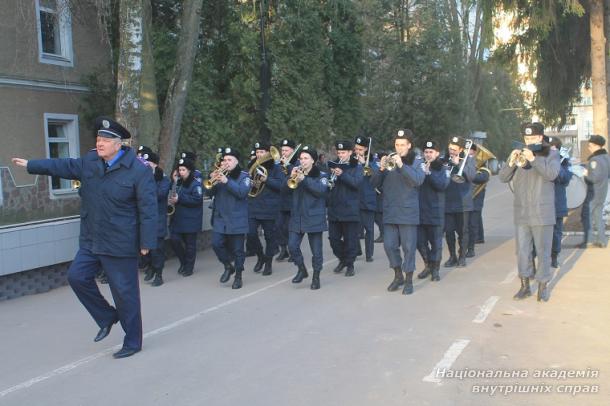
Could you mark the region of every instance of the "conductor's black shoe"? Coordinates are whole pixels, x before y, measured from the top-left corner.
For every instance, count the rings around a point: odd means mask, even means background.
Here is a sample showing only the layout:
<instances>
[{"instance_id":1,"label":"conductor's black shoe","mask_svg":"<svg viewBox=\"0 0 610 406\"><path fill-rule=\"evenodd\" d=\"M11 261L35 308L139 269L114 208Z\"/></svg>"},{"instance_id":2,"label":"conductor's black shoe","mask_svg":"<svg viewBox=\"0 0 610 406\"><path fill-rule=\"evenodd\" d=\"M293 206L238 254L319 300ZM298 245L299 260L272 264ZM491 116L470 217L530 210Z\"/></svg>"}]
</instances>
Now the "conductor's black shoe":
<instances>
[{"instance_id":1,"label":"conductor's black shoe","mask_svg":"<svg viewBox=\"0 0 610 406\"><path fill-rule=\"evenodd\" d=\"M341 273L346 266L347 265L343 262L341 260L335 268L334 268L333 272L336 273Z\"/></svg>"},{"instance_id":2,"label":"conductor's black shoe","mask_svg":"<svg viewBox=\"0 0 610 406\"><path fill-rule=\"evenodd\" d=\"M116 359L125 358L133 355L140 351L140 349L124 348L124 347L112 355Z\"/></svg>"},{"instance_id":3,"label":"conductor's black shoe","mask_svg":"<svg viewBox=\"0 0 610 406\"><path fill-rule=\"evenodd\" d=\"M94 339L94 342L98 342L102 340L108 336L111 330L113 325L113 324L117 322L115 321L113 322L107 326L101 328L98 332Z\"/></svg>"}]
</instances>

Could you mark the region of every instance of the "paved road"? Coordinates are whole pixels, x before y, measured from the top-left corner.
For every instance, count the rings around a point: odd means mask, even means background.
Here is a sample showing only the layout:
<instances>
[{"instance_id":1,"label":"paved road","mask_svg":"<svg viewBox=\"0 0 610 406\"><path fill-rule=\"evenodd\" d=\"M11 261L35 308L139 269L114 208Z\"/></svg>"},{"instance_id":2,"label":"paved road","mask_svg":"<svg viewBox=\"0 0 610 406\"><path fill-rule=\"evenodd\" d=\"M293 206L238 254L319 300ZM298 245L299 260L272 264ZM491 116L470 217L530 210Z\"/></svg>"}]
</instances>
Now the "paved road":
<instances>
[{"instance_id":1,"label":"paved road","mask_svg":"<svg viewBox=\"0 0 610 406\"><path fill-rule=\"evenodd\" d=\"M122 343L122 330L116 326L109 337L98 344L91 341L97 329L68 287L0 303L0 405L436 405L586 405L610 405L610 284L609 249L575 250L576 237L565 239L561 267L554 280L551 301L542 305L533 298L519 303L511 299L518 287L515 268L511 193L494 179L489 187L485 212L486 244L477 246L477 255L465 269L441 270L441 282L418 281L411 297L385 291L392 277L381 245L377 243L374 263L356 262L356 277L348 278L330 272L336 263L326 243L322 290L310 291L309 282L294 286L290 281L296 270L287 263L275 265L273 276L264 277L250 272L254 259L248 258L244 289L235 291L218 283L221 270L210 249L199 253L195 276L184 279L175 273L176 261L168 261L166 284L158 289L142 284L145 350L129 359L115 360L110 355Z\"/></svg>"}]
</instances>

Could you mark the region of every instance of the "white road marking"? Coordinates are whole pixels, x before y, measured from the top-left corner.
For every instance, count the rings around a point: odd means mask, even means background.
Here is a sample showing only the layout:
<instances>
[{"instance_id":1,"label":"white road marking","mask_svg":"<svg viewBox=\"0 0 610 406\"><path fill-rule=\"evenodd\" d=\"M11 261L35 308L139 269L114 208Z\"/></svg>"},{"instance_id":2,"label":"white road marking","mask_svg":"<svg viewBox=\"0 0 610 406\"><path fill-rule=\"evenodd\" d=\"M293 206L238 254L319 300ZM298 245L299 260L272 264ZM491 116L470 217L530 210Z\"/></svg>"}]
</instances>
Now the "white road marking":
<instances>
[{"instance_id":1,"label":"white road marking","mask_svg":"<svg viewBox=\"0 0 610 406\"><path fill-rule=\"evenodd\" d=\"M18 384L0 391L0 398L17 391L28 388L36 384L58 376L110 354L121 348L120 344L70 363L43 374ZM148 338L176 328L195 320L202 316L241 301L282 284L292 279L292 277L288 277L254 291L231 299L169 324L144 334L142 338ZM323 265L336 261L336 259L326 261Z\"/></svg>"},{"instance_id":2,"label":"white road marking","mask_svg":"<svg viewBox=\"0 0 610 406\"><path fill-rule=\"evenodd\" d=\"M453 343L445 353L443 357L436 365L432 370L429 375L425 376L422 380L425 382L440 383L442 379L438 376L438 372L443 371L450 369L453 364L469 343L471 341L467 339L458 339Z\"/></svg>"},{"instance_id":3,"label":"white road marking","mask_svg":"<svg viewBox=\"0 0 610 406\"><path fill-rule=\"evenodd\" d=\"M505 278L500 284L508 284L512 283L517 276L518 272L516 269L511 271L510 271Z\"/></svg>"},{"instance_id":4,"label":"white road marking","mask_svg":"<svg viewBox=\"0 0 610 406\"><path fill-rule=\"evenodd\" d=\"M486 319L499 299L499 296L491 296L480 309L480 311L477 315L473 320L473 323L483 323Z\"/></svg>"}]
</instances>

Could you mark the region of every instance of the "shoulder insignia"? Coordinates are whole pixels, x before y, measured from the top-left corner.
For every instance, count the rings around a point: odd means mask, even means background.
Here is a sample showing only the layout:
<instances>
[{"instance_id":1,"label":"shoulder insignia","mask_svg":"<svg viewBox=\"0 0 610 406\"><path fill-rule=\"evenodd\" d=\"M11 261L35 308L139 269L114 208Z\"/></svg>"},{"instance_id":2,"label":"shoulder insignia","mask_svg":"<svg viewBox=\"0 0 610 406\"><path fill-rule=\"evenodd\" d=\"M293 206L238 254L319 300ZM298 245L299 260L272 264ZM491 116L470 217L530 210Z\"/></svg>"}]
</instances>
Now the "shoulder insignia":
<instances>
[{"instance_id":1,"label":"shoulder insignia","mask_svg":"<svg viewBox=\"0 0 610 406\"><path fill-rule=\"evenodd\" d=\"M244 180L244 184L249 187L250 187L251 183L251 181L250 177L245 177Z\"/></svg>"},{"instance_id":2,"label":"shoulder insignia","mask_svg":"<svg viewBox=\"0 0 610 406\"><path fill-rule=\"evenodd\" d=\"M326 177L322 177L321 179L321 183L326 186L328 185L328 181Z\"/></svg>"},{"instance_id":3,"label":"shoulder insignia","mask_svg":"<svg viewBox=\"0 0 610 406\"><path fill-rule=\"evenodd\" d=\"M202 195L203 195L202 187L201 186L197 186L196 189L197 194L201 196Z\"/></svg>"},{"instance_id":4,"label":"shoulder insignia","mask_svg":"<svg viewBox=\"0 0 610 406\"><path fill-rule=\"evenodd\" d=\"M596 161L592 161L590 164L590 165L592 169L596 169L597 163Z\"/></svg>"}]
</instances>

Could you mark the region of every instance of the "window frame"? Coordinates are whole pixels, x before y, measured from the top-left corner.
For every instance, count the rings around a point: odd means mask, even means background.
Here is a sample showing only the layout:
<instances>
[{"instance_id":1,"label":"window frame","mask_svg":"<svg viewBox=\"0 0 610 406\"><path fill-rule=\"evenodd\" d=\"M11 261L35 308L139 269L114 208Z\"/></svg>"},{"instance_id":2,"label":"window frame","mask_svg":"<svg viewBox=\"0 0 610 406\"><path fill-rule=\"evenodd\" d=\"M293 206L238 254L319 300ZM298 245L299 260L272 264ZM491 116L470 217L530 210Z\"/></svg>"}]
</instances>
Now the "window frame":
<instances>
[{"instance_id":1,"label":"window frame","mask_svg":"<svg viewBox=\"0 0 610 406\"><path fill-rule=\"evenodd\" d=\"M49 123L60 123L66 126L66 139L68 143L69 158L78 158L80 155L80 143L78 115L72 114L44 113L44 123L45 149L46 157L50 159L50 143L53 142L52 137L49 137L48 129ZM48 175L48 189L50 198L55 199L65 197L74 197L79 191L69 188L57 189L53 190L52 177Z\"/></svg>"},{"instance_id":2,"label":"window frame","mask_svg":"<svg viewBox=\"0 0 610 406\"><path fill-rule=\"evenodd\" d=\"M59 30L61 49L61 54L57 54L47 53L43 51L43 46L41 20L40 15L41 11L47 11L48 9L40 4L41 0L34 0L36 13L36 21L38 40L38 58L40 63L57 65L61 66L70 67L74 67L73 59L72 32L72 23L67 0L56 0L57 10L52 11L58 15L57 21L59 25Z\"/></svg>"}]
</instances>

